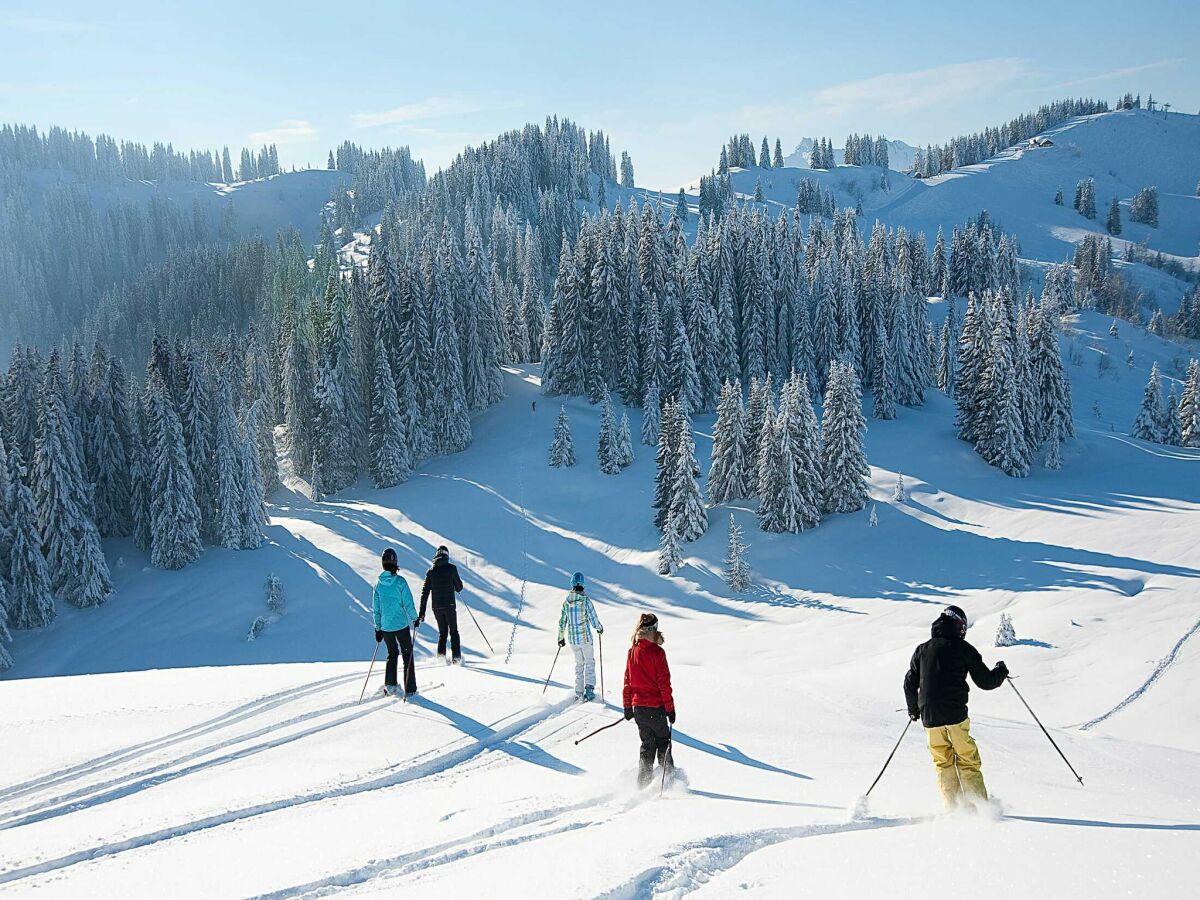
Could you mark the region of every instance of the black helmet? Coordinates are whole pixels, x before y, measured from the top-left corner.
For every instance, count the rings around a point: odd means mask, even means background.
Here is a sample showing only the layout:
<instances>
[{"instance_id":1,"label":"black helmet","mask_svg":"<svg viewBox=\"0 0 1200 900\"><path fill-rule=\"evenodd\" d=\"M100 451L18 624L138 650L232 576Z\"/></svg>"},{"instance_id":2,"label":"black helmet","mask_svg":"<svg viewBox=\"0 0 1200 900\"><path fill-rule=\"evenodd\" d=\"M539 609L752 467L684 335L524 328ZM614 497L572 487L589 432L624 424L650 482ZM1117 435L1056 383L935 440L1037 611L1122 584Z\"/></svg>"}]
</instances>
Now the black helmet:
<instances>
[{"instance_id":1,"label":"black helmet","mask_svg":"<svg viewBox=\"0 0 1200 900\"><path fill-rule=\"evenodd\" d=\"M965 635L968 625L967 615L963 609L956 605L949 605L944 610L942 614L943 617L953 620L958 627L961 635Z\"/></svg>"}]
</instances>

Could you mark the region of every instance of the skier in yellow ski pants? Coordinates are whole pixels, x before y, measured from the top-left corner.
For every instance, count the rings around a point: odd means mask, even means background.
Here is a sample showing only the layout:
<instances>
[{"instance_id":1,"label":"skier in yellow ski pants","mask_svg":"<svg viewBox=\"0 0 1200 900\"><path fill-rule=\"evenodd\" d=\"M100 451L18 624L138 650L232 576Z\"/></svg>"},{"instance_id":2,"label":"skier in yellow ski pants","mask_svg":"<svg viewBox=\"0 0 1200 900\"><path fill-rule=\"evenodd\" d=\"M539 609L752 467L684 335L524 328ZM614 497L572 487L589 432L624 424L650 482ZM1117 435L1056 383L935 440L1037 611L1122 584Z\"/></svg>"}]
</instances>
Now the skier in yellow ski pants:
<instances>
[{"instance_id":1,"label":"skier in yellow ski pants","mask_svg":"<svg viewBox=\"0 0 1200 900\"><path fill-rule=\"evenodd\" d=\"M986 802L988 796L981 770L981 761L977 745L970 734L970 720L966 719L957 724L926 729L929 749L937 770L938 784L947 808L954 808L962 798L976 803Z\"/></svg>"},{"instance_id":2,"label":"skier in yellow ski pants","mask_svg":"<svg viewBox=\"0 0 1200 900\"><path fill-rule=\"evenodd\" d=\"M988 796L982 775L979 751L971 735L968 713L968 676L982 690L995 690L1009 675L1003 660L989 670L976 649L966 641L967 619L962 608L947 606L931 627L931 638L916 648L904 680L904 689L909 717L915 721L920 720L926 729L928 746L936 768L939 787L948 810L962 803L970 807L987 803Z\"/></svg>"}]
</instances>

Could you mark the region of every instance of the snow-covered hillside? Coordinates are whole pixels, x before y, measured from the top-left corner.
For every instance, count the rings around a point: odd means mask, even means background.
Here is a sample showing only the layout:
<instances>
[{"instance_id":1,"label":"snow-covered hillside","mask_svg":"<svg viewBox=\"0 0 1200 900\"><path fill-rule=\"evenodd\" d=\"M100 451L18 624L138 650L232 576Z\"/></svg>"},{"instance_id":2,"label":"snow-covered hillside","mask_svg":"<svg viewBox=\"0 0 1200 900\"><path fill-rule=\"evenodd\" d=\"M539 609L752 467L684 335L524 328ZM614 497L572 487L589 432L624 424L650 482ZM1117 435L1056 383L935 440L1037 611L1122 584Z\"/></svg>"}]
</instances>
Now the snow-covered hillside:
<instances>
[{"instance_id":1,"label":"snow-covered hillside","mask_svg":"<svg viewBox=\"0 0 1200 900\"><path fill-rule=\"evenodd\" d=\"M986 209L997 226L1018 238L1022 260L1050 264L1068 259L1087 234L1105 235L1105 213L1112 196L1121 202L1123 230L1113 241L1115 251L1122 251L1126 243L1141 244L1173 257L1185 267L1200 271L1200 197L1195 195L1200 172L1200 115L1127 110L1073 119L1045 133L1053 146L1006 150L994 159L924 180L872 166L839 166L828 171L794 167L762 168L732 169L733 190L743 199L751 200L760 184L765 205L773 215L795 204L798 184L806 178L833 192L838 207L862 205L864 230L875 222L925 233L930 244L939 227L949 236L953 228ZM1136 281L1151 292L1165 309L1173 310L1187 285L1140 263L1129 267ZM1160 225L1156 228L1130 221L1129 202L1141 187L1159 187ZM1098 218L1087 220L1071 207L1077 182L1094 178ZM1054 203L1055 192L1061 189L1066 200L1061 207ZM698 189L697 182L687 188L694 195Z\"/></svg>"},{"instance_id":2,"label":"snow-covered hillside","mask_svg":"<svg viewBox=\"0 0 1200 900\"><path fill-rule=\"evenodd\" d=\"M581 400L567 401L580 465L554 471L545 462L558 404L540 396L536 367L508 371L508 399L474 420L475 444L386 492L359 488L320 504L288 489L275 494L268 546L255 552L210 551L184 572L141 574L146 559L125 541L107 543L118 589L104 610L62 610L52 627L16 635L20 666L0 682L0 719L10 737L0 789L0 894L128 896L168 883L176 896L311 896L331 893L586 897L796 895L928 896L913 862L943 851L964 863L946 867L938 886L979 897L1177 895L1192 878L1200 807L1200 717L1192 685L1200 673L1200 541L1193 524L1200 510L1200 452L1142 444L1126 435L1151 363L1176 376L1189 351L1127 325L1111 338L1108 320L1085 312L1063 344L1073 384L1077 439L1066 446L1064 469L1010 480L953 437L951 402L934 392L928 406L870 426L867 444L878 527L863 513L828 517L816 531L798 535L761 534L749 506L732 509L748 533L754 588L733 596L719 577L729 509L718 507L675 578L656 575L658 535L651 521L654 451L639 445L636 463L618 477L599 474L593 457L600 411ZM1006 807L1001 819L932 818L940 805L923 740L911 733L871 799L871 815L850 820L845 809L869 785L904 725L900 676L940 607L953 601L970 613L970 637L990 662L1002 657L1087 784L1078 786L1010 689L971 697L987 782ZM417 585L434 547L445 541L464 570L467 600L496 651L490 654L467 614L459 613L468 666L452 670L433 664L428 627L421 633L418 679L427 694L411 704L358 698L371 650L370 591L382 546L398 548L402 574ZM628 724L576 746L584 732L617 720L624 649L638 611L661 615L680 708L674 753L688 780L660 798L631 789L637 739ZM569 706L569 661L561 658L544 698L560 602L572 571L585 572L605 626L605 705ZM251 643L244 635L264 608L262 583L269 571L282 577L288 611ZM1011 614L1020 642L1001 651L990 646L1001 612ZM707 470L711 416L694 421L701 465ZM902 504L888 499L901 472L912 496ZM1118 364L1102 374L1097 358L1108 353Z\"/></svg>"}]
</instances>

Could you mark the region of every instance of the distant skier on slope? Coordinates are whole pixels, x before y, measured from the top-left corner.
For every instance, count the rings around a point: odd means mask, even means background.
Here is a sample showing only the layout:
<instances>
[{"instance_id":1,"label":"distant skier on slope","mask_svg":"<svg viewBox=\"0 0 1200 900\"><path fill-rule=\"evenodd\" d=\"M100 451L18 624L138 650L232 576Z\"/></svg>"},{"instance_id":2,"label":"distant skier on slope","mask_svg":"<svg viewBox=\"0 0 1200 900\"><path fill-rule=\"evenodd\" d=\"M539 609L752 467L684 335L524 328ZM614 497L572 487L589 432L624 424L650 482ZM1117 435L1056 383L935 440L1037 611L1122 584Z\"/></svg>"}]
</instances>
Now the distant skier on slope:
<instances>
[{"instance_id":1,"label":"distant skier on slope","mask_svg":"<svg viewBox=\"0 0 1200 900\"><path fill-rule=\"evenodd\" d=\"M397 554L393 548L386 548L382 555L382 571L373 592L373 614L376 642L386 641L388 653L385 671L384 694L398 696L397 675L397 663L399 656L403 654L405 679L404 692L407 697L417 692L412 637L409 628L416 623L417 617L412 595L405 579L398 574Z\"/></svg>"},{"instance_id":2,"label":"distant skier on slope","mask_svg":"<svg viewBox=\"0 0 1200 900\"><path fill-rule=\"evenodd\" d=\"M664 777L669 777L674 768L671 740L672 726L676 719L669 668L663 647L664 637L658 629L658 619L653 613L643 613L639 619L627 657L627 665L624 680L623 702L625 719L637 721L640 739L638 787L646 787L653 778L653 768L656 757L664 772Z\"/></svg>"},{"instance_id":3,"label":"distant skier on slope","mask_svg":"<svg viewBox=\"0 0 1200 900\"><path fill-rule=\"evenodd\" d=\"M456 594L463 590L463 584L456 566L449 561L449 550L445 545L437 547L432 566L426 574L422 589L420 611L417 621L418 627L424 622L429 599L432 595L432 607L439 633L437 652L438 656L445 659L448 638L450 643L452 664L461 664L461 644L457 623Z\"/></svg>"},{"instance_id":4,"label":"distant skier on slope","mask_svg":"<svg viewBox=\"0 0 1200 900\"><path fill-rule=\"evenodd\" d=\"M595 660L591 630L594 626L598 634L602 634L604 630L597 616L594 606L585 591L583 574L577 571L572 577L572 587L563 603L558 628L558 645L561 649L569 641L575 660L575 699L589 702L595 699Z\"/></svg>"},{"instance_id":5,"label":"distant skier on slope","mask_svg":"<svg viewBox=\"0 0 1200 900\"><path fill-rule=\"evenodd\" d=\"M928 745L937 771L938 783L947 809L952 810L961 803L971 809L975 803L986 803L988 796L982 775L979 751L971 735L967 704L968 695L967 674L983 691L999 688L1008 676L1008 669L1002 660L989 670L978 651L965 640L967 617L960 607L952 605L947 607L931 625L931 639L917 646L903 682L909 716L914 721L920 719L926 728Z\"/></svg>"}]
</instances>

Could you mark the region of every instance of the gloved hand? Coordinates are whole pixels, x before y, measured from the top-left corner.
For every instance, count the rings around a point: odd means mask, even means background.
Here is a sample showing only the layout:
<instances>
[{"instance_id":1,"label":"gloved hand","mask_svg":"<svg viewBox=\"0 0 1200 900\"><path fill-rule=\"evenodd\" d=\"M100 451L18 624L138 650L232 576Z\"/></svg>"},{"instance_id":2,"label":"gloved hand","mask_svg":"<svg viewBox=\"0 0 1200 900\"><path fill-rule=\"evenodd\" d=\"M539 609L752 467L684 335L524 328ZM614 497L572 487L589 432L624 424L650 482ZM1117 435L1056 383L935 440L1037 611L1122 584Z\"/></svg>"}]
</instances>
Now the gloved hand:
<instances>
[{"instance_id":1,"label":"gloved hand","mask_svg":"<svg viewBox=\"0 0 1200 900\"><path fill-rule=\"evenodd\" d=\"M676 720L676 711L672 710L666 713L669 723L674 724Z\"/></svg>"},{"instance_id":2,"label":"gloved hand","mask_svg":"<svg viewBox=\"0 0 1200 900\"><path fill-rule=\"evenodd\" d=\"M996 665L996 670L999 671L1006 679L1009 675L1009 671L1007 666L1004 661L999 661Z\"/></svg>"},{"instance_id":3,"label":"gloved hand","mask_svg":"<svg viewBox=\"0 0 1200 900\"><path fill-rule=\"evenodd\" d=\"M563 648L564 647L566 642L564 638L560 638L557 643L559 648Z\"/></svg>"},{"instance_id":4,"label":"gloved hand","mask_svg":"<svg viewBox=\"0 0 1200 900\"><path fill-rule=\"evenodd\" d=\"M625 720L632 720L634 717L634 711L632 707L625 707L624 710L624 716Z\"/></svg>"},{"instance_id":5,"label":"gloved hand","mask_svg":"<svg viewBox=\"0 0 1200 900\"><path fill-rule=\"evenodd\" d=\"M424 622L424 616L419 616L416 621L416 626L418 629L422 626Z\"/></svg>"},{"instance_id":6,"label":"gloved hand","mask_svg":"<svg viewBox=\"0 0 1200 900\"><path fill-rule=\"evenodd\" d=\"M599 634L603 634L604 632L604 628L598 626L597 629L597 633Z\"/></svg>"},{"instance_id":7,"label":"gloved hand","mask_svg":"<svg viewBox=\"0 0 1200 900\"><path fill-rule=\"evenodd\" d=\"M377 643L381 642L383 638L383 631L376 629L374 635L375 633L375 639Z\"/></svg>"},{"instance_id":8,"label":"gloved hand","mask_svg":"<svg viewBox=\"0 0 1200 900\"><path fill-rule=\"evenodd\" d=\"M911 721L915 722L920 720L920 712L913 712L909 711L909 717Z\"/></svg>"}]
</instances>

